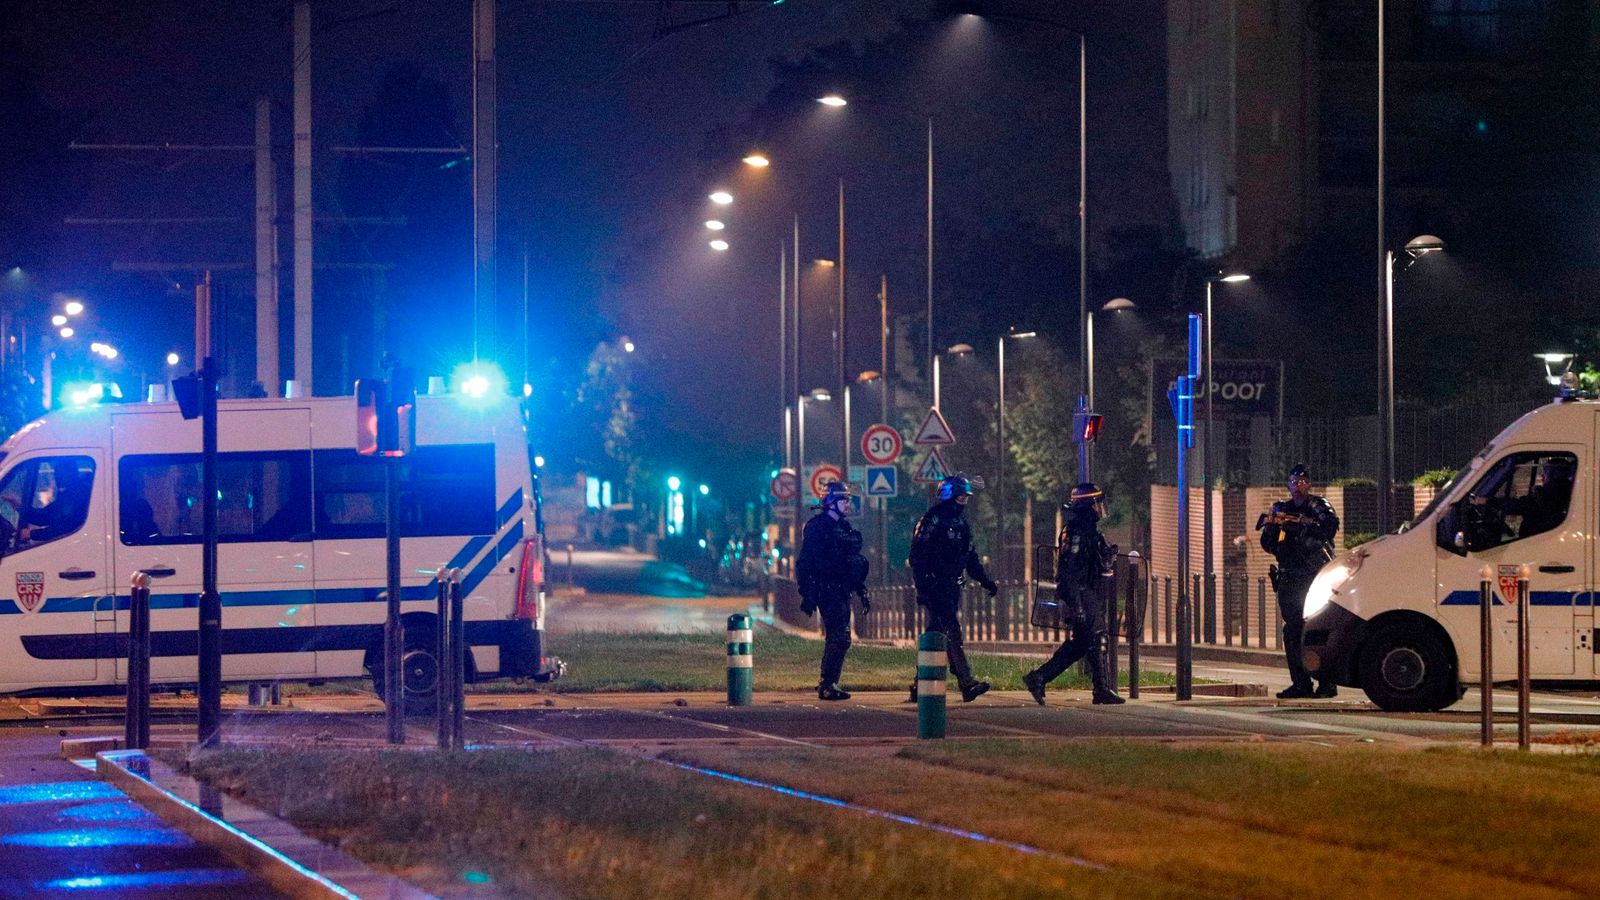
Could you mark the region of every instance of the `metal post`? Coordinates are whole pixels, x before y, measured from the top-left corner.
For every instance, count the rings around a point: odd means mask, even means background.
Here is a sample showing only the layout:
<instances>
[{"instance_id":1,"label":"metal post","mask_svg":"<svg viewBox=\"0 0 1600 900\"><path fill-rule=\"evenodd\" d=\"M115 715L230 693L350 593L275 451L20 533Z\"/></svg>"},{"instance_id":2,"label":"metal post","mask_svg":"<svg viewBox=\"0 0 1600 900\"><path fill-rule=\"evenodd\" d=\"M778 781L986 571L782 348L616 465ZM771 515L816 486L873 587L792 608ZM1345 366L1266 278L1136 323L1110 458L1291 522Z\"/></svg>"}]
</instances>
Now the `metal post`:
<instances>
[{"instance_id":1,"label":"metal post","mask_svg":"<svg viewBox=\"0 0 1600 900\"><path fill-rule=\"evenodd\" d=\"M1530 749L1531 730L1530 725L1530 625L1529 621L1530 601L1530 583L1531 567L1524 563L1519 570L1517 582L1518 596L1517 600L1518 680L1518 746L1521 751Z\"/></svg>"},{"instance_id":2,"label":"metal post","mask_svg":"<svg viewBox=\"0 0 1600 900\"><path fill-rule=\"evenodd\" d=\"M451 701L451 749L464 750L464 682L466 671L467 637L464 627L464 602L461 568L451 569L450 602L451 657L449 667L452 696Z\"/></svg>"},{"instance_id":3,"label":"metal post","mask_svg":"<svg viewBox=\"0 0 1600 900\"><path fill-rule=\"evenodd\" d=\"M442 751L450 749L451 702L453 695L446 675L447 661L451 659L451 644L449 594L449 570L446 564L439 564L436 573L436 628L437 636L435 654L437 676L435 686L435 705L437 732L437 749Z\"/></svg>"},{"instance_id":4,"label":"metal post","mask_svg":"<svg viewBox=\"0 0 1600 900\"><path fill-rule=\"evenodd\" d=\"M278 345L278 248L276 183L271 144L271 101L263 96L256 102L255 151L256 350L255 380L270 398L280 395Z\"/></svg>"},{"instance_id":5,"label":"metal post","mask_svg":"<svg viewBox=\"0 0 1600 900\"><path fill-rule=\"evenodd\" d=\"M838 336L837 375L841 392L847 392L849 384L846 371L847 341L846 271L845 248L845 184L841 177L838 187L838 243L837 320ZM841 473L847 484L849 480L851 449L850 427L848 409L840 408L840 424L842 445L841 454Z\"/></svg>"},{"instance_id":6,"label":"metal post","mask_svg":"<svg viewBox=\"0 0 1600 900\"><path fill-rule=\"evenodd\" d=\"M1480 573L1480 592L1479 597L1480 619L1480 744L1490 747L1493 743L1493 720L1494 710L1493 691L1492 608L1494 596L1495 569L1491 566L1485 566Z\"/></svg>"},{"instance_id":7,"label":"metal post","mask_svg":"<svg viewBox=\"0 0 1600 900\"><path fill-rule=\"evenodd\" d=\"M1267 644L1267 615L1266 592L1266 582L1264 578L1258 577L1257 585L1258 591L1257 596L1258 618L1257 623L1258 635L1258 646L1264 649Z\"/></svg>"},{"instance_id":8,"label":"metal post","mask_svg":"<svg viewBox=\"0 0 1600 900\"><path fill-rule=\"evenodd\" d=\"M472 177L474 277L473 361L498 359L496 337L498 333L496 272L497 216L497 163L496 0L473 0L472 85L472 128L473 132Z\"/></svg>"},{"instance_id":9,"label":"metal post","mask_svg":"<svg viewBox=\"0 0 1600 900\"><path fill-rule=\"evenodd\" d=\"M788 382L788 344L787 249L784 241L780 240L779 319L779 347L780 407L782 414L782 449L781 456L784 468L792 465L792 449L790 441L788 402L789 393Z\"/></svg>"},{"instance_id":10,"label":"metal post","mask_svg":"<svg viewBox=\"0 0 1600 900\"><path fill-rule=\"evenodd\" d=\"M1078 31L1079 133L1078 137L1079 175L1078 207L1079 243L1079 283L1080 383L1086 398L1090 376L1088 372L1088 305L1087 301L1088 287L1087 188L1087 81L1086 42L1084 34ZM1079 449L1080 482L1090 481L1090 447L1088 442L1080 442ZM1086 405L1086 400L1079 405Z\"/></svg>"},{"instance_id":11,"label":"metal post","mask_svg":"<svg viewBox=\"0 0 1600 900\"><path fill-rule=\"evenodd\" d=\"M202 588L198 611L198 690L197 743L200 748L214 748L220 736L221 702L221 603L217 585L217 443L218 439L217 380L217 364L210 354L209 337L207 333L205 355L201 366L202 420ZM209 308L210 292L210 276L207 272L204 288L205 304Z\"/></svg>"},{"instance_id":12,"label":"metal post","mask_svg":"<svg viewBox=\"0 0 1600 900\"><path fill-rule=\"evenodd\" d=\"M916 677L919 739L941 739L945 737L946 727L946 693L948 673L947 645L945 636L941 632L927 631L919 637Z\"/></svg>"},{"instance_id":13,"label":"metal post","mask_svg":"<svg viewBox=\"0 0 1600 900\"><path fill-rule=\"evenodd\" d=\"M1384 250L1384 277L1383 304L1380 321L1380 395L1379 426L1380 446L1378 498L1378 534L1386 534L1393 528L1394 458L1393 295L1393 275L1394 255L1392 251Z\"/></svg>"},{"instance_id":14,"label":"metal post","mask_svg":"<svg viewBox=\"0 0 1600 900\"><path fill-rule=\"evenodd\" d=\"M1204 337L1204 369L1203 386L1206 412L1202 451L1203 529L1203 558L1204 592L1201 596L1203 633L1208 642L1215 643L1214 579L1215 565L1213 549L1213 515L1212 464L1215 439L1214 424L1213 313L1213 277L1208 277L1205 284Z\"/></svg>"},{"instance_id":15,"label":"metal post","mask_svg":"<svg viewBox=\"0 0 1600 900\"><path fill-rule=\"evenodd\" d=\"M384 632L384 698L388 742L401 745L405 742L404 717L403 627L401 620L400 540L398 515L399 495L399 457L384 456L385 485L386 613Z\"/></svg>"},{"instance_id":16,"label":"metal post","mask_svg":"<svg viewBox=\"0 0 1600 900\"><path fill-rule=\"evenodd\" d=\"M293 291L294 313L293 376L307 396L314 395L313 372L313 281L314 275L312 102L311 93L311 5L303 0L297 0L294 7L293 81L294 87L293 121Z\"/></svg>"},{"instance_id":17,"label":"metal post","mask_svg":"<svg viewBox=\"0 0 1600 900\"><path fill-rule=\"evenodd\" d=\"M144 749L149 746L150 716L150 575L140 570L132 576L129 625L129 645L124 746L130 749Z\"/></svg>"},{"instance_id":18,"label":"metal post","mask_svg":"<svg viewBox=\"0 0 1600 900\"><path fill-rule=\"evenodd\" d=\"M930 118L928 122L927 142L926 229L926 301L927 305L926 328L926 351L928 363L928 372L932 370L935 360L933 275L934 257L934 209L933 205L934 185L934 121ZM936 396L933 401L933 406L939 405Z\"/></svg>"},{"instance_id":19,"label":"metal post","mask_svg":"<svg viewBox=\"0 0 1600 900\"><path fill-rule=\"evenodd\" d=\"M735 614L727 618L727 702L729 706L748 706L752 704L753 686L753 638L752 623L749 615Z\"/></svg>"}]
</instances>

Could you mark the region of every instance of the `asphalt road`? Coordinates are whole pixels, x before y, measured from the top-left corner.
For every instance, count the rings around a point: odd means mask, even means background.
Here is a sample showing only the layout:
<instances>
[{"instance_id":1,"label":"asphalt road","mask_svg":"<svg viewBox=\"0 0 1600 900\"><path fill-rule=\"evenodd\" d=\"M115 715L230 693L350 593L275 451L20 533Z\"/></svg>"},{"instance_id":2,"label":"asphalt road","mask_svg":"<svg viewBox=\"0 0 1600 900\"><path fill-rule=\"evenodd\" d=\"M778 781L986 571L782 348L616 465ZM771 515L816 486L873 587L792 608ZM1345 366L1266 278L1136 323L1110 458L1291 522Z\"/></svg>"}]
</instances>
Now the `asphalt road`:
<instances>
[{"instance_id":1,"label":"asphalt road","mask_svg":"<svg viewBox=\"0 0 1600 900\"><path fill-rule=\"evenodd\" d=\"M746 612L757 597L718 597L664 598L635 594L590 593L586 594L557 594L548 601L545 626L551 635L598 631L609 632L663 632L676 633L725 631L727 618L730 614Z\"/></svg>"},{"instance_id":2,"label":"asphalt road","mask_svg":"<svg viewBox=\"0 0 1600 900\"><path fill-rule=\"evenodd\" d=\"M569 552L557 546L551 550L551 566L547 574L548 582L558 590L569 585L598 593L631 594L677 598L699 597L706 595L706 585L692 577L684 567L629 550L577 550Z\"/></svg>"}]
</instances>

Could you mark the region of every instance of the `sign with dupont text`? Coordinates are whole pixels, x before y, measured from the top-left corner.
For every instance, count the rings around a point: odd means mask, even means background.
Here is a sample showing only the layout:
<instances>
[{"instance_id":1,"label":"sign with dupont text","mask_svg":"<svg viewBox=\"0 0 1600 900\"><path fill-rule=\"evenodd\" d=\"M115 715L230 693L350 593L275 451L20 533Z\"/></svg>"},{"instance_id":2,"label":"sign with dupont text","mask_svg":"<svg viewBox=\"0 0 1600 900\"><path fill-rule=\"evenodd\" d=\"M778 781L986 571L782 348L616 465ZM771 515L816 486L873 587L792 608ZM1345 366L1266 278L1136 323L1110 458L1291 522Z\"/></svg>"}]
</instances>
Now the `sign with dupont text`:
<instances>
[{"instance_id":1,"label":"sign with dupont text","mask_svg":"<svg viewBox=\"0 0 1600 900\"><path fill-rule=\"evenodd\" d=\"M1205 384L1203 365L1200 378L1194 382L1193 401L1197 419L1203 418L1208 391L1214 391L1211 402L1215 418L1278 417L1281 404L1282 361L1270 360L1230 360L1217 359L1212 364L1213 384ZM1170 406L1164 402L1170 390L1176 387L1178 376L1186 373L1186 360L1174 358L1156 358L1151 361L1151 409L1158 414L1165 412L1167 417L1171 416Z\"/></svg>"}]
</instances>

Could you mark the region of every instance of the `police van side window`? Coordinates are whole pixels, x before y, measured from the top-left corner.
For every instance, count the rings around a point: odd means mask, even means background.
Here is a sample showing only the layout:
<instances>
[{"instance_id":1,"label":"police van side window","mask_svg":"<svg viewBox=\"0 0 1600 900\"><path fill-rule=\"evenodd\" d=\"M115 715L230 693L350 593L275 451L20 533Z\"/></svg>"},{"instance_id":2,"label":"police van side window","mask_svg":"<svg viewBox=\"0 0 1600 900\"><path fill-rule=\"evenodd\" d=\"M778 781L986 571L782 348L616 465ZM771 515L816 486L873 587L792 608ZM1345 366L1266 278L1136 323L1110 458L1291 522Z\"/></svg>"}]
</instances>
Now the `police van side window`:
<instances>
[{"instance_id":1,"label":"police van side window","mask_svg":"<svg viewBox=\"0 0 1600 900\"><path fill-rule=\"evenodd\" d=\"M301 452L223 453L218 459L218 538L227 543L305 540L311 538L309 454ZM122 542L129 546L192 544L202 539L201 466L199 454L167 454L124 457L119 464L120 486L119 530Z\"/></svg>"},{"instance_id":2,"label":"police van side window","mask_svg":"<svg viewBox=\"0 0 1600 900\"><path fill-rule=\"evenodd\" d=\"M29 460L12 469L0 484L0 532L6 553L20 552L78 532L86 520L95 472L93 459L81 456L39 458Z\"/></svg>"},{"instance_id":3,"label":"police van side window","mask_svg":"<svg viewBox=\"0 0 1600 900\"><path fill-rule=\"evenodd\" d=\"M495 459L492 444L442 445L420 447L399 461L400 502L397 510L402 534L407 537L484 535L496 532ZM316 536L320 539L378 538L384 536L386 503L384 460L343 449L314 451Z\"/></svg>"},{"instance_id":4,"label":"police van side window","mask_svg":"<svg viewBox=\"0 0 1600 900\"><path fill-rule=\"evenodd\" d=\"M1471 517L1480 546L1497 546L1554 530L1566 522L1577 469L1577 460L1574 454L1562 452L1521 452L1504 458L1482 477L1472 492Z\"/></svg>"}]
</instances>

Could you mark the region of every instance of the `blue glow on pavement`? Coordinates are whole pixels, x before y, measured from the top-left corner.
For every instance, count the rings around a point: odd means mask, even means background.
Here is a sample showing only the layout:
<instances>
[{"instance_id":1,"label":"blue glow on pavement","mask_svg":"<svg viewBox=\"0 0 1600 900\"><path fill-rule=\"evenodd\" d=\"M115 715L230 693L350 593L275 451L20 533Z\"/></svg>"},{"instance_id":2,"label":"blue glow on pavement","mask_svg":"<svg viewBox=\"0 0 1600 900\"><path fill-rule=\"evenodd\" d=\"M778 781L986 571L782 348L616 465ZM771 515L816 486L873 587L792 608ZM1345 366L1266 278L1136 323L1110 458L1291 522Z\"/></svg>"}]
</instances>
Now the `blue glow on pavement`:
<instances>
[{"instance_id":1,"label":"blue glow on pavement","mask_svg":"<svg viewBox=\"0 0 1600 900\"><path fill-rule=\"evenodd\" d=\"M194 842L185 834L162 826L147 828L96 828L33 832L8 835L0 839L0 843L20 846L74 848L95 848L129 846L191 846Z\"/></svg>"},{"instance_id":2,"label":"blue glow on pavement","mask_svg":"<svg viewBox=\"0 0 1600 900\"><path fill-rule=\"evenodd\" d=\"M75 877L42 883L38 886L43 889L91 890L98 889L132 889L166 887L182 887L239 885L249 883L250 877L242 871L225 869L190 869L183 870Z\"/></svg>"},{"instance_id":3,"label":"blue glow on pavement","mask_svg":"<svg viewBox=\"0 0 1600 900\"><path fill-rule=\"evenodd\" d=\"M685 770L771 791L781 794L846 809L940 833L1026 853L1055 859L1095 870L1104 870L1104 866L1084 859L994 837L978 832L966 830L857 804L847 801L715 770L692 766L667 760L660 760L668 765Z\"/></svg>"},{"instance_id":4,"label":"blue glow on pavement","mask_svg":"<svg viewBox=\"0 0 1600 900\"><path fill-rule=\"evenodd\" d=\"M62 818L71 820L105 822L110 821L129 821L149 819L154 815L142 807L128 800L82 804L66 808L57 814Z\"/></svg>"},{"instance_id":5,"label":"blue glow on pavement","mask_svg":"<svg viewBox=\"0 0 1600 900\"><path fill-rule=\"evenodd\" d=\"M123 794L107 782L86 780L9 786L0 789L0 805L48 802L79 802L114 799L126 799Z\"/></svg>"}]
</instances>

